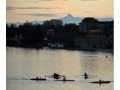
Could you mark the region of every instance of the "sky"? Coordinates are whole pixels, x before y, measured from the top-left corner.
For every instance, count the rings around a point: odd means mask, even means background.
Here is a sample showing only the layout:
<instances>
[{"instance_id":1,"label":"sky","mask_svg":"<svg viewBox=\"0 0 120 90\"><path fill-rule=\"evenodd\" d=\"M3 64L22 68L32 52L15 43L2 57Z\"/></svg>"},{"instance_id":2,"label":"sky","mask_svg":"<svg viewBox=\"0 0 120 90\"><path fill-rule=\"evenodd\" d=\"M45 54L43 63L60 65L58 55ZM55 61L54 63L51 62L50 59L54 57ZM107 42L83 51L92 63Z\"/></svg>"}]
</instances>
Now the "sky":
<instances>
[{"instance_id":1,"label":"sky","mask_svg":"<svg viewBox=\"0 0 120 90\"><path fill-rule=\"evenodd\" d=\"M71 14L75 17L88 17L103 18L107 17L110 18L114 18L114 1L112 0L6 0L6 22L21 22L32 21L36 21L34 20L40 21L54 19L58 19L66 16L70 13Z\"/></svg>"},{"instance_id":2,"label":"sky","mask_svg":"<svg viewBox=\"0 0 120 90\"><path fill-rule=\"evenodd\" d=\"M119 40L120 36L120 14L120 0L53 0L55 1L49 0L23 0L23 3L22 0L1 0L0 3L0 15L1 19L0 26L1 33L0 34L0 42L1 40L0 49L1 56L0 58L2 61L0 64L0 70L2 74L0 74L0 75L2 82L0 89L5 90L6 90L6 31L5 33L6 27L6 22L24 22L28 20L30 21L37 20L39 21L40 20L63 17L64 16L68 14L66 13L70 13L75 17L84 17L88 16L99 17L114 17L115 22L114 23L114 62L114 90L120 90L119 83L120 77L120 72L118 72L120 67L120 44ZM41 7L41 9L33 9L35 10L29 9L24 9L27 8L28 7ZM51 7L61 7L65 9L61 10L63 9L47 9ZM36 14L39 16L33 16L30 14ZM19 9L15 9L16 6ZM51 14L51 17L49 17L50 15L48 14ZM56 15L57 16L52 16L52 15ZM23 6L24 8L23 10L22 8ZM23 14L23 15L19 15L19 14ZM24 15L26 14L28 14L29 15ZM6 7L10 6L9 7L9 8ZM88 11L87 12L87 13L84 12ZM11 11L10 9L11 6ZM91 10L91 14L90 12ZM95 13L92 13L93 12Z\"/></svg>"}]
</instances>

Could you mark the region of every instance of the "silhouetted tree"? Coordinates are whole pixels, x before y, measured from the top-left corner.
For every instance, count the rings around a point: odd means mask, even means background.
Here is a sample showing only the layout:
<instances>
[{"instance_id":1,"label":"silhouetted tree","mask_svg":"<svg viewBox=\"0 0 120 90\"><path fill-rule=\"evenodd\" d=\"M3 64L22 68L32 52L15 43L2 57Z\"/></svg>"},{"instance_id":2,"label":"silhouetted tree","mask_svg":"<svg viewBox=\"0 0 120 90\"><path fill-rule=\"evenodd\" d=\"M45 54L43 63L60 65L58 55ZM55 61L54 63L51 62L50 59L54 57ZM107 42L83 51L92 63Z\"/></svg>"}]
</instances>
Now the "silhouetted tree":
<instances>
[{"instance_id":1,"label":"silhouetted tree","mask_svg":"<svg viewBox=\"0 0 120 90\"><path fill-rule=\"evenodd\" d=\"M46 30L53 29L55 31L59 31L60 29L63 25L63 21L58 19L50 19L52 20L47 20L43 22L44 29Z\"/></svg>"},{"instance_id":2,"label":"silhouetted tree","mask_svg":"<svg viewBox=\"0 0 120 90\"><path fill-rule=\"evenodd\" d=\"M70 24L65 24L64 27L64 32L71 32L72 33L77 32L78 33L79 32L79 28L78 25L77 25L73 23L68 23Z\"/></svg>"},{"instance_id":3,"label":"silhouetted tree","mask_svg":"<svg viewBox=\"0 0 120 90\"><path fill-rule=\"evenodd\" d=\"M35 27L34 26L33 24L27 21L21 26L20 26L22 33L22 35L26 38L31 38L33 32Z\"/></svg>"},{"instance_id":4,"label":"silhouetted tree","mask_svg":"<svg viewBox=\"0 0 120 90\"><path fill-rule=\"evenodd\" d=\"M6 31L7 37L15 37L15 36L17 33L17 28L15 24L11 24L8 28L8 25L6 25Z\"/></svg>"},{"instance_id":5,"label":"silhouetted tree","mask_svg":"<svg viewBox=\"0 0 120 90\"><path fill-rule=\"evenodd\" d=\"M43 40L44 36L41 28L40 25L37 25L34 32L33 31L32 37L33 43L41 43Z\"/></svg>"},{"instance_id":6,"label":"silhouetted tree","mask_svg":"<svg viewBox=\"0 0 120 90\"><path fill-rule=\"evenodd\" d=\"M9 37L10 36L9 32L10 34L9 30L9 27L6 23L6 37Z\"/></svg>"}]
</instances>

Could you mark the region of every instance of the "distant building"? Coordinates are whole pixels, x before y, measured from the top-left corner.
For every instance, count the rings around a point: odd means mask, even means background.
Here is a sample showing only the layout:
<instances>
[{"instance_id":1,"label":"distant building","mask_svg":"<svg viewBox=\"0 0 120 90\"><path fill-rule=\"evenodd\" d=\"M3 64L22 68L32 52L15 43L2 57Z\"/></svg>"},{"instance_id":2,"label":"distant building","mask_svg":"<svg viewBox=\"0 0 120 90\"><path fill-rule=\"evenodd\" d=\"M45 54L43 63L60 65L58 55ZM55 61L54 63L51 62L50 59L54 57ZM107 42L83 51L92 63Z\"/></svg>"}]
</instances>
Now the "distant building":
<instances>
[{"instance_id":1,"label":"distant building","mask_svg":"<svg viewBox=\"0 0 120 90\"><path fill-rule=\"evenodd\" d=\"M15 37L17 39L23 39L23 36L21 34L17 34L16 32Z\"/></svg>"},{"instance_id":2,"label":"distant building","mask_svg":"<svg viewBox=\"0 0 120 90\"><path fill-rule=\"evenodd\" d=\"M114 22L115 21L100 21L99 23L99 27L101 27L101 28L113 26Z\"/></svg>"},{"instance_id":3,"label":"distant building","mask_svg":"<svg viewBox=\"0 0 120 90\"><path fill-rule=\"evenodd\" d=\"M114 21L104 21L100 22L102 21L99 22L98 20L91 17L86 17L88 18L84 18L80 24L79 22L79 30L81 33L80 35L74 38L74 43L75 47L84 48L105 48L109 45L113 45L113 35L112 35L114 31L113 32L114 28Z\"/></svg>"},{"instance_id":4,"label":"distant building","mask_svg":"<svg viewBox=\"0 0 120 90\"><path fill-rule=\"evenodd\" d=\"M79 31L82 32L87 32L89 29L99 27L99 21L98 20L91 17L86 17L88 18L84 18L80 24L79 22Z\"/></svg>"},{"instance_id":5,"label":"distant building","mask_svg":"<svg viewBox=\"0 0 120 90\"><path fill-rule=\"evenodd\" d=\"M48 35L49 34L53 34L54 32L54 30L52 29L48 29L46 33Z\"/></svg>"},{"instance_id":6,"label":"distant building","mask_svg":"<svg viewBox=\"0 0 120 90\"><path fill-rule=\"evenodd\" d=\"M100 35L98 34L104 34L104 30L101 28L92 28L88 30L87 34L95 34L98 35L96 34Z\"/></svg>"},{"instance_id":7,"label":"distant building","mask_svg":"<svg viewBox=\"0 0 120 90\"><path fill-rule=\"evenodd\" d=\"M65 48L64 45L64 43L58 42L54 44L52 43L48 43L48 47L50 48L54 48L61 49Z\"/></svg>"},{"instance_id":8,"label":"distant building","mask_svg":"<svg viewBox=\"0 0 120 90\"><path fill-rule=\"evenodd\" d=\"M107 42L104 37L103 35L91 35L91 38L89 34L89 36L87 35L83 37L76 37L74 40L75 47L84 48L106 48L107 44Z\"/></svg>"},{"instance_id":9,"label":"distant building","mask_svg":"<svg viewBox=\"0 0 120 90\"><path fill-rule=\"evenodd\" d=\"M46 31L46 35L44 36L46 40L51 40L51 36L53 35L54 31L53 29L49 29Z\"/></svg>"},{"instance_id":10,"label":"distant building","mask_svg":"<svg viewBox=\"0 0 120 90\"><path fill-rule=\"evenodd\" d=\"M101 22L100 20L99 25L99 27L103 29L107 32L110 33L111 32L115 32L113 31L114 29L114 21L105 21Z\"/></svg>"}]
</instances>

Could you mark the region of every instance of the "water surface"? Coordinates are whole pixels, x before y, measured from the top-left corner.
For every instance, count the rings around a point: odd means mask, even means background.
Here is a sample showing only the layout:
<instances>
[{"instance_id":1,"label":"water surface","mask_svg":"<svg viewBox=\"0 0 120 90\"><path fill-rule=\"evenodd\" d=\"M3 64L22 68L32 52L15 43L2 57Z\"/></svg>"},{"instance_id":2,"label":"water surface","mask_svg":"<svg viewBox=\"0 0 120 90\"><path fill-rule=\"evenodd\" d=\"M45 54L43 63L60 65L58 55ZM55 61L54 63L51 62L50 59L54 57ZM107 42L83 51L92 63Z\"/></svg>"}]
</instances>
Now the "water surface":
<instances>
[{"instance_id":1,"label":"water surface","mask_svg":"<svg viewBox=\"0 0 120 90\"><path fill-rule=\"evenodd\" d=\"M89 82L93 81L97 81L100 79L108 80L110 81L114 81L113 74L114 76L114 63L113 54L109 52L95 51L72 50L65 50L59 49L61 50L55 49L50 49L46 48L42 49L31 49L8 47L6 47L6 89L9 90L113 90L114 88L114 82L110 82L112 83L102 85L89 83ZM67 77L67 79L71 79L76 80L73 82L60 82L54 81L54 79L53 78L45 77L45 75L51 75L55 72L58 73L62 75L66 75ZM28 79L36 77L42 77L48 79L45 81L32 81ZM86 72L89 76L89 78L88 79L84 79L84 77L82 75ZM107 54L107 59L106 57Z\"/></svg>"}]
</instances>

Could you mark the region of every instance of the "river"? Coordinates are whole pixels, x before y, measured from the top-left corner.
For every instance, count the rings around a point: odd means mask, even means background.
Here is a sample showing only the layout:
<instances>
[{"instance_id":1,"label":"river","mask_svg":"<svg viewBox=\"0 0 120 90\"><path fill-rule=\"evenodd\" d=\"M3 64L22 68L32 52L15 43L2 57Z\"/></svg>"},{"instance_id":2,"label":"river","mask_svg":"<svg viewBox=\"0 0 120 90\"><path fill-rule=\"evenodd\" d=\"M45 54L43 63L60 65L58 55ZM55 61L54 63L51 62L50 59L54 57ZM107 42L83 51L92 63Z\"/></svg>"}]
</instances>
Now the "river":
<instances>
[{"instance_id":1,"label":"river","mask_svg":"<svg viewBox=\"0 0 120 90\"><path fill-rule=\"evenodd\" d=\"M88 50L90 51L84 50L73 50L55 49L51 49L45 48L41 49L27 48L20 48L10 47L6 47L6 90L113 90L114 88L114 57L113 53L106 51L96 51ZM76 80L74 81L63 82L61 81L54 81L54 79L53 78L45 77L45 76L54 74L54 72L64 75L69 79ZM100 79L104 80L113 81L107 84L97 84L91 83L89 82L101 80ZM46 78L46 81L33 81L29 79L33 78L38 77L36 76ZM86 79L84 79L83 74L86 72L88 74L88 78ZM107 58L106 56L107 54Z\"/></svg>"}]
</instances>

